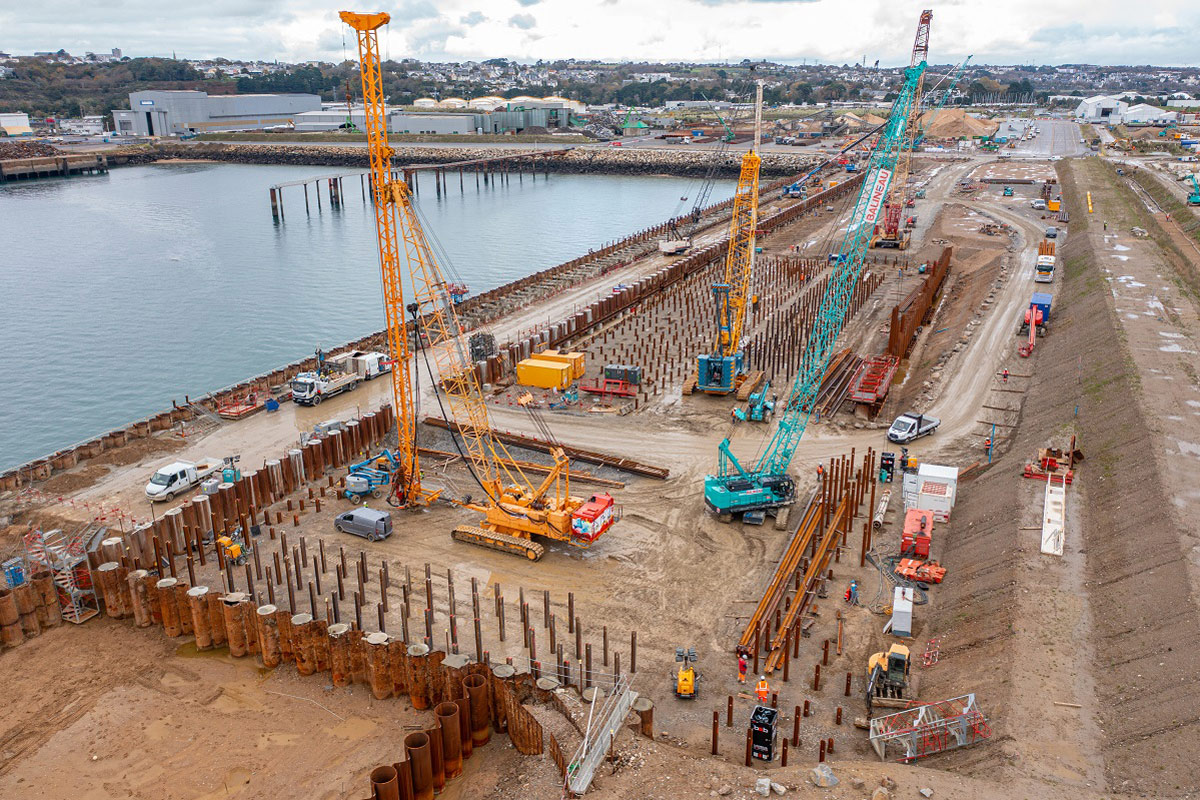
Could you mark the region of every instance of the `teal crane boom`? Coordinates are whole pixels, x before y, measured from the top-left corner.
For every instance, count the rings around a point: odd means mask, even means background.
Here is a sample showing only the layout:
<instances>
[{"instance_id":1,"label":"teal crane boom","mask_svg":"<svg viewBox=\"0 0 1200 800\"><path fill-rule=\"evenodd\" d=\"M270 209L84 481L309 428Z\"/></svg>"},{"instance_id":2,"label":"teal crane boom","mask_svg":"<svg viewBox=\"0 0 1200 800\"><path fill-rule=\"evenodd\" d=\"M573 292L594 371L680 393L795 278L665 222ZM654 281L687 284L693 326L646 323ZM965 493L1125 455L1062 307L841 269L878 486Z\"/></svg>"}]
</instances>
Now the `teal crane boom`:
<instances>
[{"instance_id":1,"label":"teal crane boom","mask_svg":"<svg viewBox=\"0 0 1200 800\"><path fill-rule=\"evenodd\" d=\"M905 130L927 62L923 60L906 69L904 83L865 168L866 174L844 236L832 259L832 274L778 424L761 457L749 468L743 466L734 455L727 438L720 443L718 474L705 477L705 501L708 508L724 518L747 511L772 510L789 504L794 500L795 486L787 471L808 422L838 335L844 326L852 294L861 275L873 228L880 217L894 171L906 145L911 146L911 138L906 139Z\"/></svg>"},{"instance_id":2,"label":"teal crane boom","mask_svg":"<svg viewBox=\"0 0 1200 800\"><path fill-rule=\"evenodd\" d=\"M1189 176L1193 189L1189 194L1187 200L1187 204L1193 206L1200 206L1200 183L1197 182L1196 175L1194 174Z\"/></svg>"}]
</instances>

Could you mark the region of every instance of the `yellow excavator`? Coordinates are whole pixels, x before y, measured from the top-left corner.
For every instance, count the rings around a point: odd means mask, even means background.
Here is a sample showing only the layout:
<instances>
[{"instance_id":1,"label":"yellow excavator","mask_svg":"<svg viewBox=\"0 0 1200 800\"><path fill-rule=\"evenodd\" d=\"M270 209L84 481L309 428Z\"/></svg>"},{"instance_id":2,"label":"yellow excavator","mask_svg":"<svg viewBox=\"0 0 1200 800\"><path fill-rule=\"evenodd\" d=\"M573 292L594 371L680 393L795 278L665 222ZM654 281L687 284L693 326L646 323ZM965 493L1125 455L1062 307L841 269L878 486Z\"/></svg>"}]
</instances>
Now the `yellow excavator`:
<instances>
[{"instance_id":1,"label":"yellow excavator","mask_svg":"<svg viewBox=\"0 0 1200 800\"><path fill-rule=\"evenodd\" d=\"M875 653L868 658L866 701L869 714L871 710L873 697L904 698L908 683L910 664L910 652L908 647L897 643L891 645L888 651Z\"/></svg>"},{"instance_id":2,"label":"yellow excavator","mask_svg":"<svg viewBox=\"0 0 1200 800\"><path fill-rule=\"evenodd\" d=\"M466 348L465 330L457 314L451 290L412 201L411 188L391 170L392 149L388 143L377 30L391 20L387 13L358 13L342 11L339 18L356 31L380 251L392 353L400 357L393 369L409 370L407 340L409 324L421 345L417 351L418 361L423 360L434 385L440 388L437 404L457 425L463 457L485 497L450 501L485 514L479 525L460 525L453 530L452 538L539 560L545 549L534 537L566 542L578 547L588 548L620 518L620 511L608 493L598 493L585 500L570 495L568 460L560 447L552 447L554 466L538 485L529 480L493 432L478 371ZM404 496L428 502L438 495L421 486L415 446L415 404L411 395L413 382L394 377L402 465L395 483L405 485ZM399 265L406 263L413 295L405 303ZM411 315L408 323L401 317L403 310Z\"/></svg>"},{"instance_id":3,"label":"yellow excavator","mask_svg":"<svg viewBox=\"0 0 1200 800\"><path fill-rule=\"evenodd\" d=\"M682 699L694 699L697 695L697 684L699 675L695 667L697 656L696 650L691 648L676 647L675 658L679 665L675 681L675 696Z\"/></svg>"}]
</instances>

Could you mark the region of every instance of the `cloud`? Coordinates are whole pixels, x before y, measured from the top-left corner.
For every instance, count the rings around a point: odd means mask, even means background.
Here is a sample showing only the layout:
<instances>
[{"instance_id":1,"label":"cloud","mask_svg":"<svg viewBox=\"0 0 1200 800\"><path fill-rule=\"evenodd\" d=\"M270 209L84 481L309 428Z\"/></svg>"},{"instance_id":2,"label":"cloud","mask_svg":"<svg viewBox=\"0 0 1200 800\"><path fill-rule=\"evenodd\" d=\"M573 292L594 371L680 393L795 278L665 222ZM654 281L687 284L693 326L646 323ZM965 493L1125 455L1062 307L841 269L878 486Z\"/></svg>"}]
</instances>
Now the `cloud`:
<instances>
[{"instance_id":1,"label":"cloud","mask_svg":"<svg viewBox=\"0 0 1200 800\"><path fill-rule=\"evenodd\" d=\"M512 16L508 22L510 26L524 30L529 30L536 26L537 22L535 17L531 14L518 14Z\"/></svg>"},{"instance_id":2,"label":"cloud","mask_svg":"<svg viewBox=\"0 0 1200 800\"><path fill-rule=\"evenodd\" d=\"M481 12L476 10L463 15L459 20L461 24L468 26L475 26L489 19Z\"/></svg>"},{"instance_id":3,"label":"cloud","mask_svg":"<svg viewBox=\"0 0 1200 800\"><path fill-rule=\"evenodd\" d=\"M393 24L398 21L412 21L422 19L437 18L439 13L436 7L428 0L402 0L391 15Z\"/></svg>"},{"instance_id":4,"label":"cloud","mask_svg":"<svg viewBox=\"0 0 1200 800\"><path fill-rule=\"evenodd\" d=\"M408 34L407 38L413 55L421 56L437 60L444 59L447 47L447 41L453 37L463 37L467 31L464 27L449 20L439 17L435 20L419 22Z\"/></svg>"}]
</instances>

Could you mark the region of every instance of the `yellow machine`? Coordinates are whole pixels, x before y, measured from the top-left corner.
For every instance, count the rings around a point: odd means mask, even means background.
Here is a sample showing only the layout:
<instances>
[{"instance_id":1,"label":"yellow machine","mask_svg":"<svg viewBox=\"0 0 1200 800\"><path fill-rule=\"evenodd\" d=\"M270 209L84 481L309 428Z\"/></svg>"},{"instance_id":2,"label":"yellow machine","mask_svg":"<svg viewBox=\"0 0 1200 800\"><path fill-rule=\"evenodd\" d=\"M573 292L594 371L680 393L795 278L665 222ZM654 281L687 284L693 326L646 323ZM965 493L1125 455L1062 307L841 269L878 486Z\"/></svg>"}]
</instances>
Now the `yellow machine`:
<instances>
[{"instance_id":1,"label":"yellow machine","mask_svg":"<svg viewBox=\"0 0 1200 800\"><path fill-rule=\"evenodd\" d=\"M240 566L246 562L246 556L245 549L240 536L222 536L217 539L217 543L222 549L226 561L235 565Z\"/></svg>"},{"instance_id":2,"label":"yellow machine","mask_svg":"<svg viewBox=\"0 0 1200 800\"><path fill-rule=\"evenodd\" d=\"M695 668L695 664L697 660L697 655L694 648L688 648L676 647L675 659L679 664L675 684L675 695L682 699L694 699L697 695L697 688L698 674Z\"/></svg>"},{"instance_id":3,"label":"yellow machine","mask_svg":"<svg viewBox=\"0 0 1200 800\"><path fill-rule=\"evenodd\" d=\"M900 644L892 644L888 651L875 653L868 659L866 700L869 711L874 697L904 698L907 689L910 663L910 652L908 647Z\"/></svg>"},{"instance_id":4,"label":"yellow machine","mask_svg":"<svg viewBox=\"0 0 1200 800\"><path fill-rule=\"evenodd\" d=\"M530 481L493 433L479 377L469 355L448 283L439 265L412 200L410 187L391 171L392 149L388 143L377 30L391 20L389 14L343 12L339 17L357 33L363 97L389 337L395 365L393 372L402 466L396 474L411 505L418 496L427 502L438 495L421 489L415 442L415 417L409 377L408 323L424 344L419 356L444 394L446 411L454 418L472 474L484 493L483 500L453 500L486 515L478 526L456 526L453 538L539 560L545 548L533 540L534 535L589 548L620 516L609 494L596 494L586 501L570 496L568 459L559 446L552 449L554 467L537 486ZM414 296L405 302L400 264L403 253Z\"/></svg>"}]
</instances>

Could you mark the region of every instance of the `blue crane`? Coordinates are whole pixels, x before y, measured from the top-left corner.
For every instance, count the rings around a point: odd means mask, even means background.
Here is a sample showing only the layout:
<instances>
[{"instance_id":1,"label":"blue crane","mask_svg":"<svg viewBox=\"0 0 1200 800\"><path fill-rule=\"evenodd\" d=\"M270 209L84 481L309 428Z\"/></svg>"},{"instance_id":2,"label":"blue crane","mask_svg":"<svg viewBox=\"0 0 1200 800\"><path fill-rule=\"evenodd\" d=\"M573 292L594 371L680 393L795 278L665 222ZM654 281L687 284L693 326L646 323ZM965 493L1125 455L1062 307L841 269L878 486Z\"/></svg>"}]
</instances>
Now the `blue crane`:
<instances>
[{"instance_id":1,"label":"blue crane","mask_svg":"<svg viewBox=\"0 0 1200 800\"><path fill-rule=\"evenodd\" d=\"M906 145L911 146L912 138L904 135L927 63L924 59L905 70L904 83L864 170L866 174L844 236L832 259L833 269L798 370L777 426L760 459L748 469L732 454L728 437L719 446L719 474L705 477L705 501L708 508L725 520L737 513L775 509L793 502L795 489L787 470L808 422L836 340L846 320L850 301L863 269L865 254L888 193L891 178Z\"/></svg>"}]
</instances>

